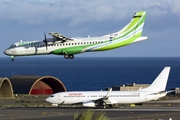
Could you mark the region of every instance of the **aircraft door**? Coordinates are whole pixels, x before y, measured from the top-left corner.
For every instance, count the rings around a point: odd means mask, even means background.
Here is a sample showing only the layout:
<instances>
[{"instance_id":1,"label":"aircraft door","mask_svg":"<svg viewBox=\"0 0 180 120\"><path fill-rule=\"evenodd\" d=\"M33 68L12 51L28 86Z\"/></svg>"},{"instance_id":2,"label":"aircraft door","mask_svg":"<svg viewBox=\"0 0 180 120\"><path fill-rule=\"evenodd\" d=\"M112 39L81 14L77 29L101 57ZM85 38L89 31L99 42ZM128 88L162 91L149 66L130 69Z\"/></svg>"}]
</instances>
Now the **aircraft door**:
<instances>
[{"instance_id":1,"label":"aircraft door","mask_svg":"<svg viewBox=\"0 0 180 120\"><path fill-rule=\"evenodd\" d=\"M109 42L107 46L107 49L110 50L111 49L111 45L113 38L113 36L110 36L109 38Z\"/></svg>"}]
</instances>

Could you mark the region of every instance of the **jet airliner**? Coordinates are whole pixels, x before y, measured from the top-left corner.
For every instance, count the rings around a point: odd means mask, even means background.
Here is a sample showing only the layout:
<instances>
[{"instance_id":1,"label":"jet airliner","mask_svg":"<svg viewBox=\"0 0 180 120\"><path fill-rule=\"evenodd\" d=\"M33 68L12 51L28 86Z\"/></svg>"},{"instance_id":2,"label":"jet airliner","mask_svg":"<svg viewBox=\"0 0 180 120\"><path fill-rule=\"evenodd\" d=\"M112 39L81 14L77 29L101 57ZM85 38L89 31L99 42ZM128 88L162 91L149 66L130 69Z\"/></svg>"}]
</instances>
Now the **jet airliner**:
<instances>
[{"instance_id":1,"label":"jet airliner","mask_svg":"<svg viewBox=\"0 0 180 120\"><path fill-rule=\"evenodd\" d=\"M156 100L160 98L165 96L168 93L173 91L165 91L169 75L170 69L170 67L165 67L150 86L146 88L140 89L136 91L112 91L112 89L111 89L108 91L80 91L62 92L56 93L47 98L46 101L51 103L55 106L57 106L60 104L81 104L85 107L104 107L104 108L108 107L112 107L112 105L117 104L131 104L140 103L152 100Z\"/></svg>"},{"instance_id":2,"label":"jet airliner","mask_svg":"<svg viewBox=\"0 0 180 120\"><path fill-rule=\"evenodd\" d=\"M4 51L4 54L11 56L11 60L14 61L15 56L22 56L43 55L51 54L60 55L64 55L64 58L67 59L69 58L72 59L74 58L74 54L85 53L83 52L103 51L110 50L124 46L141 41L145 40L149 37L145 36L142 36L142 33L144 24L146 17L146 12L139 12L135 13L131 21L122 29L120 31L105 35L98 37L77 38L72 38L66 37L61 34L54 32L50 32L49 34L53 37L51 38L46 38L46 35L44 31L44 40L40 40L40 41L36 40L32 41L23 41L17 42L13 44L8 48Z\"/></svg>"}]
</instances>

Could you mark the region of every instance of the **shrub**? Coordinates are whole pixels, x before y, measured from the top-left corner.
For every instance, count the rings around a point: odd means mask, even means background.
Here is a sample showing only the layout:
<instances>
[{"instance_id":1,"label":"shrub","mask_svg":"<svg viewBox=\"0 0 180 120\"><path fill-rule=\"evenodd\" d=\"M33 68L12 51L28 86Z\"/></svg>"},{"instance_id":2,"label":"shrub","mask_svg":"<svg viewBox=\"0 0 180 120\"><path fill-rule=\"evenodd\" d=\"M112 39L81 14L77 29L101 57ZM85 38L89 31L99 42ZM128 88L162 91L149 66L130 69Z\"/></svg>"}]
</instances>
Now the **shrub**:
<instances>
[{"instance_id":1,"label":"shrub","mask_svg":"<svg viewBox=\"0 0 180 120\"><path fill-rule=\"evenodd\" d=\"M73 120L111 120L109 118L104 115L106 114L102 112L98 112L94 114L94 112L93 111L89 109L89 110L79 113L80 112L76 112L74 116Z\"/></svg>"}]
</instances>

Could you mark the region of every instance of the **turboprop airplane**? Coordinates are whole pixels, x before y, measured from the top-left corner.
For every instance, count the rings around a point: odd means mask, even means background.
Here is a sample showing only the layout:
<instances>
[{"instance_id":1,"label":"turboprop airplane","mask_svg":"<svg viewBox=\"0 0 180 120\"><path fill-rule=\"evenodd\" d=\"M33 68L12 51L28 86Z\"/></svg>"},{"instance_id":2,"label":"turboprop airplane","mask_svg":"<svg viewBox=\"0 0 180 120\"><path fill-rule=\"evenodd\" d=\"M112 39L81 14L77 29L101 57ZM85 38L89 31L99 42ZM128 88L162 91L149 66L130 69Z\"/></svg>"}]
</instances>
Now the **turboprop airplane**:
<instances>
[{"instance_id":1,"label":"turboprop airplane","mask_svg":"<svg viewBox=\"0 0 180 120\"><path fill-rule=\"evenodd\" d=\"M47 98L46 101L51 103L55 106L57 106L60 104L81 104L85 107L104 107L104 108L108 107L112 107L112 105L117 104L124 104L141 103L152 100L156 100L160 98L165 96L168 92L169 91L165 91L166 86L170 70L170 67L165 67L163 70L149 87L135 91L112 91L112 89L111 89L108 91L80 91L62 92L56 93Z\"/></svg>"},{"instance_id":2,"label":"turboprop airplane","mask_svg":"<svg viewBox=\"0 0 180 120\"><path fill-rule=\"evenodd\" d=\"M142 36L142 33L145 20L146 16L146 12L138 12L136 13L135 13L132 19L124 28L117 32L98 37L77 38L69 38L55 32L50 32L49 34L54 38L46 38L46 34L44 32L44 40L38 41L23 41L17 42L13 44L8 48L4 51L4 54L11 56L11 60L14 61L15 56L20 56L41 55L51 54L60 55L64 55L64 58L67 59L69 58L72 59L74 58L74 54L84 53L85 52L102 51L109 50L117 48L124 46L141 41L145 40L148 38L146 36Z\"/></svg>"}]
</instances>

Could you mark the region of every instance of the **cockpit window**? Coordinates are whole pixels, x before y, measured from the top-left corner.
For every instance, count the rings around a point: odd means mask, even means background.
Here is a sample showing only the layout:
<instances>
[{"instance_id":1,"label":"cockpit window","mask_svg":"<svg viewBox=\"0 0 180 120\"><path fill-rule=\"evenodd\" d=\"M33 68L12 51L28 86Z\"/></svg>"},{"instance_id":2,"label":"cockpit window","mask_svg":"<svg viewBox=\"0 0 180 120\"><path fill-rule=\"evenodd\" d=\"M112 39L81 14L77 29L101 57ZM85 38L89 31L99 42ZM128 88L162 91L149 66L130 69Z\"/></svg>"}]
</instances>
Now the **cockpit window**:
<instances>
[{"instance_id":1,"label":"cockpit window","mask_svg":"<svg viewBox=\"0 0 180 120\"><path fill-rule=\"evenodd\" d=\"M49 96L52 97L54 97L54 95Z\"/></svg>"},{"instance_id":2,"label":"cockpit window","mask_svg":"<svg viewBox=\"0 0 180 120\"><path fill-rule=\"evenodd\" d=\"M8 48L12 48L17 47L15 46L17 45L13 44Z\"/></svg>"}]
</instances>

